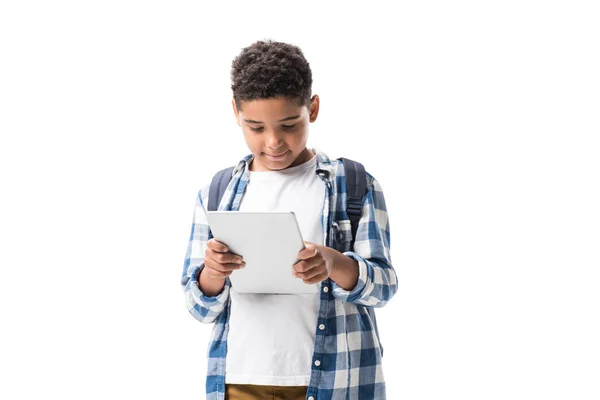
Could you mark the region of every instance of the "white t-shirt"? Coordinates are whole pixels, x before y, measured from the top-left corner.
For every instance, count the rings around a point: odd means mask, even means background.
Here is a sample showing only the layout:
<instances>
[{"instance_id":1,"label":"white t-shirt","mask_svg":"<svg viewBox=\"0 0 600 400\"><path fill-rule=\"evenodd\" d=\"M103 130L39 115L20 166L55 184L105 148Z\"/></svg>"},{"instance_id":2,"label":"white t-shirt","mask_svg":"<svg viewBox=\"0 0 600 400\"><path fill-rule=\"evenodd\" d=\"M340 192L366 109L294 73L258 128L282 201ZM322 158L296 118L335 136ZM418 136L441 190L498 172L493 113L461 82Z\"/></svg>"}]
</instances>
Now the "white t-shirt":
<instances>
[{"instance_id":1,"label":"white t-shirt","mask_svg":"<svg viewBox=\"0 0 600 400\"><path fill-rule=\"evenodd\" d=\"M232 290L226 361L225 383L286 386L309 386L319 307L319 293L282 295L270 294L239 294ZM239 211L295 211L303 240L324 245L322 214L325 198L325 184L316 173L316 155L311 160L299 165L279 171L250 171L249 181L240 205Z\"/></svg>"}]
</instances>

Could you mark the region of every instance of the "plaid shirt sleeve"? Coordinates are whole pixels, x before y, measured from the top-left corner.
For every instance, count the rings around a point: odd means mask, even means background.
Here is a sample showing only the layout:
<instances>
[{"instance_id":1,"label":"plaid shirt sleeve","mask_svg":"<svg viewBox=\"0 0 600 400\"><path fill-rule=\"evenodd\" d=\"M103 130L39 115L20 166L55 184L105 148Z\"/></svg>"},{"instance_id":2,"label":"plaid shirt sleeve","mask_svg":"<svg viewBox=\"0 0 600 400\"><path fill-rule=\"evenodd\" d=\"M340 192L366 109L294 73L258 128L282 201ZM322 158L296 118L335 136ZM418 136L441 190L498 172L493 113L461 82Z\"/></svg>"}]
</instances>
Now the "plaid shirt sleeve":
<instances>
[{"instance_id":1,"label":"plaid shirt sleeve","mask_svg":"<svg viewBox=\"0 0 600 400\"><path fill-rule=\"evenodd\" d=\"M201 271L204 266L204 257L207 246L205 245L211 236L203 207L207 202L209 185L200 190L196 199L190 236L185 258L182 276L181 277L181 286L185 296L185 301L188 309L192 316L202 323L213 323L223 311L229 296L229 292L231 284L227 277L223 290L215 296L206 296L200 289L198 283L198 278Z\"/></svg>"},{"instance_id":2,"label":"plaid shirt sleeve","mask_svg":"<svg viewBox=\"0 0 600 400\"><path fill-rule=\"evenodd\" d=\"M369 307L382 307L396 294L398 286L397 276L391 263L390 250L390 235L388 214L382 189L380 185L371 175L367 173L367 184L368 190L363 199L362 215L357 230L353 251L349 251L342 253L358 262L359 270L358 282L352 290L348 291L332 281L332 292L333 296L343 301Z\"/></svg>"}]
</instances>

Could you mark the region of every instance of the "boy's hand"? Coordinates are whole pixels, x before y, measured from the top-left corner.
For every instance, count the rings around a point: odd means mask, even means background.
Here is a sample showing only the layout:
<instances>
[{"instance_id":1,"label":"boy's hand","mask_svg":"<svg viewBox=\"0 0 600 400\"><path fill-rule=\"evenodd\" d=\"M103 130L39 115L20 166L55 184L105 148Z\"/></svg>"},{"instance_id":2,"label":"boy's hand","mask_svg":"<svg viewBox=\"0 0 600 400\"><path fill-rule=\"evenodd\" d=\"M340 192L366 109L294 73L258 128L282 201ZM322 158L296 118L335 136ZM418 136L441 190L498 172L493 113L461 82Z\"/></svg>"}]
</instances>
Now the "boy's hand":
<instances>
[{"instance_id":1,"label":"boy's hand","mask_svg":"<svg viewBox=\"0 0 600 400\"><path fill-rule=\"evenodd\" d=\"M223 280L235 270L246 267L242 257L230 252L229 251L226 245L211 238L207 243L207 247L204 260L205 266L203 273L214 279L219 279Z\"/></svg>"},{"instance_id":2,"label":"boy's hand","mask_svg":"<svg viewBox=\"0 0 600 400\"><path fill-rule=\"evenodd\" d=\"M333 265L333 254L331 253L332 249L328 247L319 245L309 242L304 242L306 247L298 253L298 258L302 259L298 263L294 264L292 273L295 277L303 279L304 283L308 284L312 284L320 282L328 278L331 273Z\"/></svg>"}]
</instances>

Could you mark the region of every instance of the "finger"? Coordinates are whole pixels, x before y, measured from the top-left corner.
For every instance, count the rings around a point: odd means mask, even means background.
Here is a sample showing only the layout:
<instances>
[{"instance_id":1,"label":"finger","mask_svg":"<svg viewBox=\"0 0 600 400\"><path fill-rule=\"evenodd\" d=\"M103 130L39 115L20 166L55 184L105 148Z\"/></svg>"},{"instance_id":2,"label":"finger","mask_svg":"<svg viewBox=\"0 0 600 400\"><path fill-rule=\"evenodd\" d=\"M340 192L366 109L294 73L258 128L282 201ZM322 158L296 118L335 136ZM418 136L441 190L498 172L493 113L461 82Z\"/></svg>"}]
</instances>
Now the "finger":
<instances>
[{"instance_id":1,"label":"finger","mask_svg":"<svg viewBox=\"0 0 600 400\"><path fill-rule=\"evenodd\" d=\"M306 284L312 284L320 282L326 279L327 278L327 274L326 272L322 272L310 278L302 280Z\"/></svg>"},{"instance_id":2,"label":"finger","mask_svg":"<svg viewBox=\"0 0 600 400\"><path fill-rule=\"evenodd\" d=\"M210 267L219 271L230 271L236 269L244 268L246 265L246 263L242 261L241 263L221 263L211 258L207 258L204 262L206 265ZM216 253L219 254L221 253Z\"/></svg>"},{"instance_id":3,"label":"finger","mask_svg":"<svg viewBox=\"0 0 600 400\"><path fill-rule=\"evenodd\" d=\"M243 263L243 257L230 252L226 253L217 252L211 249L207 249L206 256L212 259L221 264L233 263L238 264Z\"/></svg>"},{"instance_id":4,"label":"finger","mask_svg":"<svg viewBox=\"0 0 600 400\"><path fill-rule=\"evenodd\" d=\"M316 263L312 263L309 261L301 261L296 264L293 265L293 271L294 271L298 273L302 273L312 268L316 265Z\"/></svg>"},{"instance_id":5,"label":"finger","mask_svg":"<svg viewBox=\"0 0 600 400\"><path fill-rule=\"evenodd\" d=\"M309 245L298 253L298 258L305 260L316 256L319 252L318 247L317 247L313 245Z\"/></svg>"},{"instance_id":6,"label":"finger","mask_svg":"<svg viewBox=\"0 0 600 400\"><path fill-rule=\"evenodd\" d=\"M324 269L324 266L319 265L321 266L314 266L304 271L305 272L293 271L295 272L294 276L295 276L302 279L308 279L313 278L313 277L322 273Z\"/></svg>"},{"instance_id":7,"label":"finger","mask_svg":"<svg viewBox=\"0 0 600 400\"><path fill-rule=\"evenodd\" d=\"M240 264L234 263L224 263L224 264L216 262L217 261L210 259L206 259L205 262L206 267L219 272L229 272L231 271L240 269L245 268L245 263Z\"/></svg>"},{"instance_id":8,"label":"finger","mask_svg":"<svg viewBox=\"0 0 600 400\"><path fill-rule=\"evenodd\" d=\"M216 252L218 252L225 253L229 251L228 247L224 244L220 242L213 238L211 238L207 243L207 247L211 249Z\"/></svg>"}]
</instances>

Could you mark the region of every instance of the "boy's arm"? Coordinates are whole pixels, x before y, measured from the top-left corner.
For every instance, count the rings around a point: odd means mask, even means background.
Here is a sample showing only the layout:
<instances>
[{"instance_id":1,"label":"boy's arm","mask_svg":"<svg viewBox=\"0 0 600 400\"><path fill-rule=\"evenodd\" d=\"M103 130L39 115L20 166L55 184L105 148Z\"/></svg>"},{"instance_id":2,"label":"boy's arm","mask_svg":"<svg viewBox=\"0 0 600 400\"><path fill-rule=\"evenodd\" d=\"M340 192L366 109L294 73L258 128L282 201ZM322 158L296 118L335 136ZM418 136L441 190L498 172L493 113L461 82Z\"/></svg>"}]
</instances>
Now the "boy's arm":
<instances>
[{"instance_id":1,"label":"boy's arm","mask_svg":"<svg viewBox=\"0 0 600 400\"><path fill-rule=\"evenodd\" d=\"M225 281L222 291L215 296L207 296L201 290L198 283L198 279L201 271L204 267L204 259L207 246L206 245L209 239L209 229L203 207L206 202L209 185L207 186L198 193L196 200L191 231L190 237L187 249L181 281L181 286L184 293L187 307L192 316L202 323L210 323L214 322L224 309L228 298L231 284L228 278Z\"/></svg>"},{"instance_id":2,"label":"boy's arm","mask_svg":"<svg viewBox=\"0 0 600 400\"><path fill-rule=\"evenodd\" d=\"M389 221L384 196L380 185L371 175L367 174L368 180L368 190L363 199L362 215L357 230L354 250L342 253L358 262L358 280L355 287L348 291L332 280L332 295L340 300L369 307L383 307L394 295L398 289L397 275L391 263L390 252L390 244Z\"/></svg>"}]
</instances>

